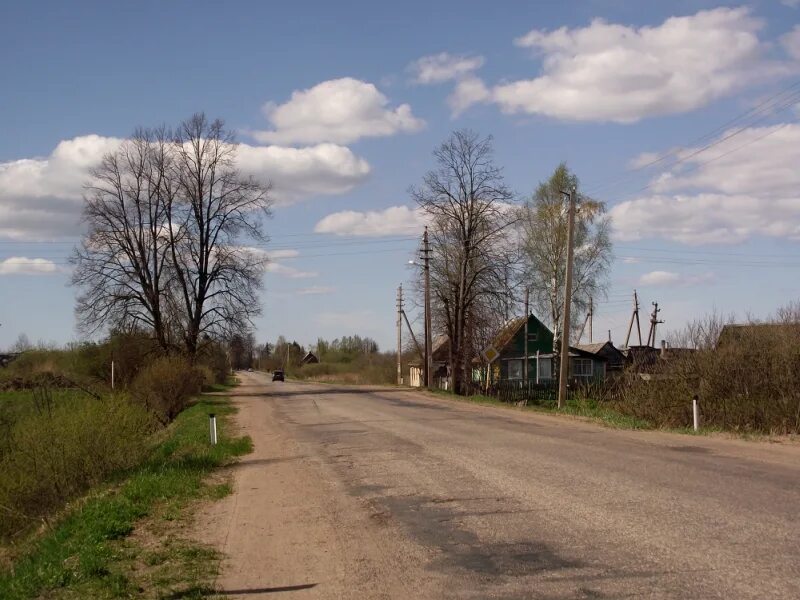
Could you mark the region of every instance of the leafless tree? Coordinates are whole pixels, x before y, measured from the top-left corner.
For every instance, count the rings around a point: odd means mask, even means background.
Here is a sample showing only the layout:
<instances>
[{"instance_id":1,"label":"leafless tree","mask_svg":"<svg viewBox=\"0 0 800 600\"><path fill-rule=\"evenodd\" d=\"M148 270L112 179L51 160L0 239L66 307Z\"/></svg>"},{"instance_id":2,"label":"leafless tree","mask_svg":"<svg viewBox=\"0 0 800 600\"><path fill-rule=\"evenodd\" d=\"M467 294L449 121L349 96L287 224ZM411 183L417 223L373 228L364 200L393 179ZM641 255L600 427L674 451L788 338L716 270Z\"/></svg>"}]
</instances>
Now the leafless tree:
<instances>
[{"instance_id":1,"label":"leafless tree","mask_svg":"<svg viewBox=\"0 0 800 600\"><path fill-rule=\"evenodd\" d=\"M560 164L549 179L539 185L532 197L520 211L521 245L525 284L530 286L532 304L554 329L554 351L558 353L563 325L562 320L566 273L567 241L567 204L562 192L572 189L578 190L578 179L564 164ZM578 210L575 218L572 305L571 332L576 327L591 298L597 299L605 293L607 276L612 258L612 247L610 239L610 225L603 203L579 195Z\"/></svg>"},{"instance_id":2,"label":"leafless tree","mask_svg":"<svg viewBox=\"0 0 800 600\"><path fill-rule=\"evenodd\" d=\"M141 130L102 160L87 186L84 213L90 230L75 254L73 284L80 288L77 311L84 330L95 331L104 325L150 329L164 349L182 348L191 359L196 356L202 341L245 332L260 309L257 296L267 255L247 247L266 242L262 224L271 207L270 187L240 175L235 166L236 142L220 121L210 122L200 113L187 120L173 134L164 128L152 131Z\"/></svg>"},{"instance_id":3,"label":"leafless tree","mask_svg":"<svg viewBox=\"0 0 800 600\"><path fill-rule=\"evenodd\" d=\"M71 282L80 288L76 309L82 329L92 333L107 324L123 328L145 328L152 330L161 347L167 350L170 345L165 297L169 278L169 239L166 234L171 198L167 179L172 169L170 133L163 128L156 130L139 130L116 150L105 156L99 166L93 170L85 192L84 217L88 225L88 232L71 260L75 266Z\"/></svg>"},{"instance_id":4,"label":"leafless tree","mask_svg":"<svg viewBox=\"0 0 800 600\"><path fill-rule=\"evenodd\" d=\"M507 296L504 285L511 256L507 237L513 217L510 203L514 196L504 182L501 169L494 164L491 137L481 138L473 131L455 131L434 153L436 168L424 176L422 185L411 189L412 196L425 213L430 224L432 309L438 329L446 332L449 342L451 389L462 394L469 379L471 360L478 352L477 331L487 329L487 324L502 315Z\"/></svg>"},{"instance_id":5,"label":"leafless tree","mask_svg":"<svg viewBox=\"0 0 800 600\"><path fill-rule=\"evenodd\" d=\"M174 199L170 207L168 229L176 292L171 296L174 311L181 328L185 350L191 357L197 353L199 342L206 336L229 337L234 334L246 332L253 317L261 312L257 296L266 259L265 255L242 246L241 239L263 244L267 239L263 229L263 220L270 214L271 200L268 187L252 178L243 177L235 167L236 143L219 119L210 123L203 114L198 114L181 124L175 139Z\"/></svg>"}]
</instances>

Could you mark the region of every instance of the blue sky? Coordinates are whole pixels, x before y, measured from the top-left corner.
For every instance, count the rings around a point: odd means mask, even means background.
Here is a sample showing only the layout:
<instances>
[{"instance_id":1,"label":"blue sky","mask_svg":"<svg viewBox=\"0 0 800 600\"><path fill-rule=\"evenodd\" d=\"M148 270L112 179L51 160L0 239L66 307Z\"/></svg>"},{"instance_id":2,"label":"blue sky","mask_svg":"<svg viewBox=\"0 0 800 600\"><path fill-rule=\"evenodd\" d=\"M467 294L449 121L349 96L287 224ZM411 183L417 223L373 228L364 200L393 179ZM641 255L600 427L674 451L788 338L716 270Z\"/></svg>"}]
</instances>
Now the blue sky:
<instances>
[{"instance_id":1,"label":"blue sky","mask_svg":"<svg viewBox=\"0 0 800 600\"><path fill-rule=\"evenodd\" d=\"M33 340L64 342L77 338L66 257L80 232L80 187L89 167L136 127L176 123L198 110L225 120L244 144L241 169L274 182L276 205L271 222L273 263L265 277L264 315L256 321L260 341L282 334L304 343L357 332L375 337L385 349L393 344L395 289L413 276L405 263L413 254L422 223L406 192L432 165L431 152L453 129L465 127L494 136L497 160L521 200L563 160L580 176L583 190L607 202L615 223L615 260L608 299L597 306L595 336L611 328L614 341L623 342L632 289L638 289L645 308L657 299L668 330L713 309L762 316L800 295L796 258L800 233L800 83L800 3L795 0L736 3L695 1L637 2L591 0L582 2L410 2L390 7L372 2L261 2L13 3L4 7L0 33L0 348L10 345L22 331Z\"/></svg>"}]
</instances>

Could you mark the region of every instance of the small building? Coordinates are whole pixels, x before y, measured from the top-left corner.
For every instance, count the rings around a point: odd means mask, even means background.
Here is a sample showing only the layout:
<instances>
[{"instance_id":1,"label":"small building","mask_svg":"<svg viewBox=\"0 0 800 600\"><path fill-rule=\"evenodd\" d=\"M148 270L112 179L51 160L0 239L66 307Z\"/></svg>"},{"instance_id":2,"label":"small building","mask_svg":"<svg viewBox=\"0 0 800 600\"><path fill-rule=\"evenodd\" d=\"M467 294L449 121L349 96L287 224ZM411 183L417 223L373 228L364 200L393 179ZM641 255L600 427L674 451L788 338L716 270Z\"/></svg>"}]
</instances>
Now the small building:
<instances>
[{"instance_id":1,"label":"small building","mask_svg":"<svg viewBox=\"0 0 800 600\"><path fill-rule=\"evenodd\" d=\"M446 335L435 339L431 351L433 377L432 381L435 387L440 387L447 389L449 373L449 339ZM423 360L418 360L409 363L409 377L408 382L411 387L423 387ZM437 382L442 382L438 386Z\"/></svg>"},{"instance_id":2,"label":"small building","mask_svg":"<svg viewBox=\"0 0 800 600\"><path fill-rule=\"evenodd\" d=\"M606 362L606 368L608 372L618 372L624 369L626 361L625 355L609 341L589 344L579 344L574 347L578 350L586 352L594 356L603 358Z\"/></svg>"},{"instance_id":3,"label":"small building","mask_svg":"<svg viewBox=\"0 0 800 600\"><path fill-rule=\"evenodd\" d=\"M309 351L301 360L301 364L305 365L306 364L316 364L320 362L317 356L313 353Z\"/></svg>"}]
</instances>

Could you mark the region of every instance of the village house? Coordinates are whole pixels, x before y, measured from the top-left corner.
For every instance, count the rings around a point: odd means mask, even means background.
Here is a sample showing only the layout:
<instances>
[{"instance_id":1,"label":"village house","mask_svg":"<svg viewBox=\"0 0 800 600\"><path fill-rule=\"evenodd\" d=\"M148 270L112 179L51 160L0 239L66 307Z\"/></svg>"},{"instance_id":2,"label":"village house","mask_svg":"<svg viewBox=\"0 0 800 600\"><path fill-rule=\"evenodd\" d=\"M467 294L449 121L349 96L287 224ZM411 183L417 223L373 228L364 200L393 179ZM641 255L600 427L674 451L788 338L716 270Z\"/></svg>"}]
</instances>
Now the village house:
<instances>
[{"instance_id":1,"label":"village house","mask_svg":"<svg viewBox=\"0 0 800 600\"><path fill-rule=\"evenodd\" d=\"M500 381L523 381L525 377L525 317L519 317L508 322L495 337L491 346L499 355L492 361L490 370L491 384ZM624 356L609 342L602 344L594 344L586 346L570 346L569 361L570 379L585 382L605 379L608 370L622 368ZM553 333L532 313L527 319L528 325L527 347L528 365L527 377L529 382L548 384L555 380L559 366L554 364L553 341Z\"/></svg>"}]
</instances>

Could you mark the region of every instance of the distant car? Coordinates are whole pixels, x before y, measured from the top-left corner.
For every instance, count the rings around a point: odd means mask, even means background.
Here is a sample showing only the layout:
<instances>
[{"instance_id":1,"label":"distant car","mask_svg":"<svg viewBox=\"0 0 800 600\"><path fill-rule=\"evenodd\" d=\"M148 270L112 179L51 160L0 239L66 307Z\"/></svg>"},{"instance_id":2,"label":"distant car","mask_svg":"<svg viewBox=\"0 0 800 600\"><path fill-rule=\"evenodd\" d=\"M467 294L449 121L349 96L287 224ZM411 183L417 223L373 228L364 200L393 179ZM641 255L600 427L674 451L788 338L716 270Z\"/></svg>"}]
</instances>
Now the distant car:
<instances>
[{"instance_id":1,"label":"distant car","mask_svg":"<svg viewBox=\"0 0 800 600\"><path fill-rule=\"evenodd\" d=\"M277 370L273 372L272 381L279 381L283 382L285 380L284 378L284 374L283 370Z\"/></svg>"}]
</instances>

